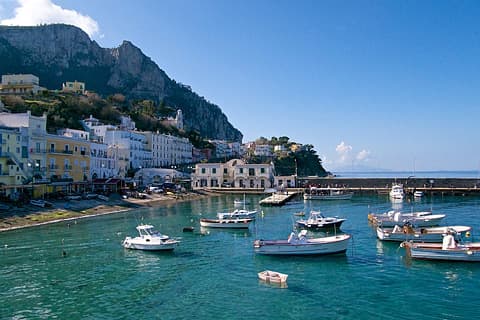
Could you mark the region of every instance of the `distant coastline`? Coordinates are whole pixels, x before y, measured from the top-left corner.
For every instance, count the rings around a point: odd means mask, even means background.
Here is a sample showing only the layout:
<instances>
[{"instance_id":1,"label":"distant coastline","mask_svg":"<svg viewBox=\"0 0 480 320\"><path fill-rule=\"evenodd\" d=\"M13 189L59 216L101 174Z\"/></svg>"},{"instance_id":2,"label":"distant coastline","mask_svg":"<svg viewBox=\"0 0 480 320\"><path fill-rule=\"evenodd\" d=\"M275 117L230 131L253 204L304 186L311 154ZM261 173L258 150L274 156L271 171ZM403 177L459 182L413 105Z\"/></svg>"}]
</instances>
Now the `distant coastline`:
<instances>
[{"instance_id":1,"label":"distant coastline","mask_svg":"<svg viewBox=\"0 0 480 320\"><path fill-rule=\"evenodd\" d=\"M406 178L410 177L421 178L471 178L475 179L476 178L480 179L480 171L476 170L460 170L456 171L418 171L414 172L410 171L331 171L335 176L341 178Z\"/></svg>"}]
</instances>

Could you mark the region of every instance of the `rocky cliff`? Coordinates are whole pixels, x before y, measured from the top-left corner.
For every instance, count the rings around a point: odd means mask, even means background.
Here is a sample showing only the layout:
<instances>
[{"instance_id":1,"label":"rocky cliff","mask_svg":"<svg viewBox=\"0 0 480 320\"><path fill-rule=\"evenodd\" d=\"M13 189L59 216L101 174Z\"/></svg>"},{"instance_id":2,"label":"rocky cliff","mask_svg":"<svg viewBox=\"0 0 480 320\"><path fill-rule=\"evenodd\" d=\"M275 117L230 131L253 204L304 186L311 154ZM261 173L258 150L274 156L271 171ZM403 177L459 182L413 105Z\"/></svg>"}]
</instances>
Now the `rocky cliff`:
<instances>
[{"instance_id":1,"label":"rocky cliff","mask_svg":"<svg viewBox=\"0 0 480 320\"><path fill-rule=\"evenodd\" d=\"M204 137L237 141L241 141L242 133L232 126L225 115L218 106L207 101L189 88L174 81L138 48L128 41L124 41L119 47L111 49L101 47L79 28L67 25L59 24L33 27L14 27L0 26L0 74L19 73L29 73L37 75L40 79L40 85L51 89L60 88L63 82L76 80L85 82L87 89L105 95L121 93L130 99L151 99L158 102L162 100L168 105L183 110L185 124L188 128L196 130Z\"/></svg>"}]
</instances>

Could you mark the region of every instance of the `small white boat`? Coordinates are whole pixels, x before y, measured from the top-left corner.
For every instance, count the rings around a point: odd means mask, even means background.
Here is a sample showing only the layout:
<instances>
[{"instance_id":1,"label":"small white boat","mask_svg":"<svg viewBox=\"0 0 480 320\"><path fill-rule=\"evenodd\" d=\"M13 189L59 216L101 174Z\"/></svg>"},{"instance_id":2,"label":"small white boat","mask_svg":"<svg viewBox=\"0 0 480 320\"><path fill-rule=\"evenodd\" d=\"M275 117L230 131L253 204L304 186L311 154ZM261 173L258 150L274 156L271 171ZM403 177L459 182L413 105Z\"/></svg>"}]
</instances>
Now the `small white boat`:
<instances>
[{"instance_id":1,"label":"small white boat","mask_svg":"<svg viewBox=\"0 0 480 320\"><path fill-rule=\"evenodd\" d=\"M259 279L268 283L285 284L289 275L281 273L275 271L265 270L266 271L259 272L258 275Z\"/></svg>"},{"instance_id":2,"label":"small white boat","mask_svg":"<svg viewBox=\"0 0 480 320\"><path fill-rule=\"evenodd\" d=\"M408 224L401 227L396 224L394 228L387 228L377 227L376 234L377 232L377 238L383 241L394 241L398 242L407 241L421 242L440 243L443 239L443 234L452 233L457 241L469 237L472 228L468 226L447 226L427 228L414 228Z\"/></svg>"},{"instance_id":3,"label":"small white boat","mask_svg":"<svg viewBox=\"0 0 480 320\"><path fill-rule=\"evenodd\" d=\"M200 219L200 224L202 227L217 228L243 229L248 229L250 224L253 220L254 219Z\"/></svg>"},{"instance_id":4,"label":"small white boat","mask_svg":"<svg viewBox=\"0 0 480 320\"><path fill-rule=\"evenodd\" d=\"M346 219L335 217L324 217L320 211L311 211L308 219L302 219L296 221L297 226L309 229L315 229L313 230L324 229L339 229L341 225Z\"/></svg>"},{"instance_id":5,"label":"small white boat","mask_svg":"<svg viewBox=\"0 0 480 320\"><path fill-rule=\"evenodd\" d=\"M311 187L305 191L304 196L304 200L348 200L353 197L353 193L343 188L333 188L329 187L325 188Z\"/></svg>"},{"instance_id":6,"label":"small white boat","mask_svg":"<svg viewBox=\"0 0 480 320\"><path fill-rule=\"evenodd\" d=\"M297 236L293 231L287 240L255 240L254 245L254 249L255 253L267 255L322 255L340 253L345 252L347 249L348 242L351 236L347 234L341 234L333 236L318 238L306 238L307 231L302 229Z\"/></svg>"},{"instance_id":7,"label":"small white boat","mask_svg":"<svg viewBox=\"0 0 480 320\"><path fill-rule=\"evenodd\" d=\"M103 201L109 201L109 197L108 197L104 195L99 194L98 196L97 194L97 198Z\"/></svg>"},{"instance_id":8,"label":"small white boat","mask_svg":"<svg viewBox=\"0 0 480 320\"><path fill-rule=\"evenodd\" d=\"M368 220L373 223L375 223L381 220L388 219L393 219L395 215L395 214L400 213L404 218L409 217L417 217L430 215L433 213L430 211L419 211L413 212L403 213L400 211L391 210L383 213L369 213L368 216Z\"/></svg>"},{"instance_id":9,"label":"small white boat","mask_svg":"<svg viewBox=\"0 0 480 320\"><path fill-rule=\"evenodd\" d=\"M399 200L403 199L405 195L404 192L403 185L401 184L393 184L391 189L389 193L390 197L390 198L394 199Z\"/></svg>"},{"instance_id":10,"label":"small white boat","mask_svg":"<svg viewBox=\"0 0 480 320\"><path fill-rule=\"evenodd\" d=\"M255 219L257 212L257 210L256 210L235 209L234 211L230 212L221 213L217 213L218 220L219 219L245 219L249 218L251 219Z\"/></svg>"},{"instance_id":11,"label":"small white boat","mask_svg":"<svg viewBox=\"0 0 480 320\"><path fill-rule=\"evenodd\" d=\"M439 225L443 219L447 215L443 214L437 214L417 215L403 214L400 212L395 212L394 216L383 218L377 218L373 220L374 224L384 227L393 227L396 225L403 225L408 223L417 228L424 227L430 227Z\"/></svg>"},{"instance_id":12,"label":"small white boat","mask_svg":"<svg viewBox=\"0 0 480 320\"><path fill-rule=\"evenodd\" d=\"M235 199L234 201L234 205L237 206L246 206L244 205L249 204L249 201L246 200L245 195L244 193L243 198L244 199Z\"/></svg>"},{"instance_id":13,"label":"small white boat","mask_svg":"<svg viewBox=\"0 0 480 320\"><path fill-rule=\"evenodd\" d=\"M424 196L424 195L423 191L415 191L414 193L414 197L416 198L420 198Z\"/></svg>"},{"instance_id":14,"label":"small white boat","mask_svg":"<svg viewBox=\"0 0 480 320\"><path fill-rule=\"evenodd\" d=\"M40 200L30 200L30 204L32 204L32 205L44 208L47 207L52 207L53 204L50 202L44 200L38 199Z\"/></svg>"},{"instance_id":15,"label":"small white boat","mask_svg":"<svg viewBox=\"0 0 480 320\"><path fill-rule=\"evenodd\" d=\"M138 237L130 238L132 237L126 237L122 244L125 248L129 249L148 250L154 251L167 250L173 250L177 245L180 241L173 239L169 238L169 236L161 234L161 233L154 229L153 225L140 225L136 227L136 228L139 233Z\"/></svg>"},{"instance_id":16,"label":"small white boat","mask_svg":"<svg viewBox=\"0 0 480 320\"><path fill-rule=\"evenodd\" d=\"M401 247L404 247L408 256L415 259L436 260L455 261L476 262L480 262L480 242L474 243L458 244L450 233L444 236L442 243L424 243L402 242Z\"/></svg>"}]
</instances>

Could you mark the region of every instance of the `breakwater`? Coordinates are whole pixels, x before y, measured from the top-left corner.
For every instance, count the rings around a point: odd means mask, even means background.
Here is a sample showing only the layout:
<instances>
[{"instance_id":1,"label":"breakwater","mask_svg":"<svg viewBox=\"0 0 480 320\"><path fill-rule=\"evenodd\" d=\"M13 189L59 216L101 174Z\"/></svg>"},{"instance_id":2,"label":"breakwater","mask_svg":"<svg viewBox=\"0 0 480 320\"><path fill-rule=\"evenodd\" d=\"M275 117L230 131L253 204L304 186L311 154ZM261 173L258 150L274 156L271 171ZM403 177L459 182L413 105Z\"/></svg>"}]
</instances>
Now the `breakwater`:
<instances>
[{"instance_id":1,"label":"breakwater","mask_svg":"<svg viewBox=\"0 0 480 320\"><path fill-rule=\"evenodd\" d=\"M354 192L367 194L376 193L380 194L389 192L392 184L403 184L404 188L407 193L412 193L417 190L423 191L428 194L475 195L480 195L480 179L472 178L420 178L410 177L401 179L387 178L344 178L338 177L330 178L308 177L303 178L298 178L298 186L304 188L309 186L328 187L343 187Z\"/></svg>"}]
</instances>

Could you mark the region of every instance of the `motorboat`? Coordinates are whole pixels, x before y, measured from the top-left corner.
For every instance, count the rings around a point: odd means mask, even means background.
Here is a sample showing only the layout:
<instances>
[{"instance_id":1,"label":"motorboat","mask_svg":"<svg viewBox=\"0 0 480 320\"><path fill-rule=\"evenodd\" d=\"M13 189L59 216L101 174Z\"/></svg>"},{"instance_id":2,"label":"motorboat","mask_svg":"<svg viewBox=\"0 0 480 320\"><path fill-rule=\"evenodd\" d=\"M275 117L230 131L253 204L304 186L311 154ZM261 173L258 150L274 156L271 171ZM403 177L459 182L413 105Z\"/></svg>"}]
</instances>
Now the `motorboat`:
<instances>
[{"instance_id":1,"label":"motorboat","mask_svg":"<svg viewBox=\"0 0 480 320\"><path fill-rule=\"evenodd\" d=\"M443 237L442 243L419 243L407 241L401 243L401 247L405 247L407 256L415 259L436 260L455 261L476 262L480 262L480 242L474 242L462 244L456 242L454 237L452 234L448 234Z\"/></svg>"},{"instance_id":2,"label":"motorboat","mask_svg":"<svg viewBox=\"0 0 480 320\"><path fill-rule=\"evenodd\" d=\"M396 225L392 228L387 228L377 227L376 231L377 235L377 238L383 241L397 241L395 242L409 241L420 242L441 243L445 234L452 233L457 241L461 241L461 239L468 238L472 228L468 226L448 226L425 228L413 228L411 225L407 224L403 226Z\"/></svg>"},{"instance_id":3,"label":"motorboat","mask_svg":"<svg viewBox=\"0 0 480 320\"><path fill-rule=\"evenodd\" d=\"M30 200L30 204L32 204L32 205L44 208L47 207L51 207L54 205L51 202L40 199L38 200Z\"/></svg>"},{"instance_id":4,"label":"motorboat","mask_svg":"<svg viewBox=\"0 0 480 320\"><path fill-rule=\"evenodd\" d=\"M151 225L140 225L136 227L136 228L139 233L139 237L126 237L122 244L125 248L129 249L148 250L154 251L165 250L172 250L178 245L179 241L162 234L158 231Z\"/></svg>"},{"instance_id":5,"label":"motorboat","mask_svg":"<svg viewBox=\"0 0 480 320\"><path fill-rule=\"evenodd\" d=\"M368 216L368 220L371 222L376 224L379 221L386 219L393 219L395 215L395 214L400 213L404 218L409 217L418 217L423 216L430 215L433 213L430 211L420 211L403 213L403 212L395 210L391 210L383 213L369 213Z\"/></svg>"},{"instance_id":6,"label":"motorboat","mask_svg":"<svg viewBox=\"0 0 480 320\"><path fill-rule=\"evenodd\" d=\"M244 199L235 199L234 202L234 206L246 206L244 205L249 204L249 201L246 200L245 195L244 193L243 198Z\"/></svg>"},{"instance_id":7,"label":"motorboat","mask_svg":"<svg viewBox=\"0 0 480 320\"><path fill-rule=\"evenodd\" d=\"M439 225L443 219L447 215L443 214L434 214L418 215L404 214L400 212L395 212L392 216L381 218L375 218L372 222L378 226L387 227L393 227L396 225L403 225L407 223L418 228L423 227L430 227Z\"/></svg>"},{"instance_id":8,"label":"motorboat","mask_svg":"<svg viewBox=\"0 0 480 320\"><path fill-rule=\"evenodd\" d=\"M210 219L202 218L204 219L200 219L200 224L202 227L217 228L243 229L248 229L250 224L253 220L248 218L244 219Z\"/></svg>"},{"instance_id":9,"label":"motorboat","mask_svg":"<svg viewBox=\"0 0 480 320\"><path fill-rule=\"evenodd\" d=\"M353 192L349 191L344 188L334 188L330 187L324 188L315 187L311 187L305 191L304 196L304 200L350 200L353 196Z\"/></svg>"},{"instance_id":10,"label":"motorboat","mask_svg":"<svg viewBox=\"0 0 480 320\"><path fill-rule=\"evenodd\" d=\"M339 229L341 225L346 219L335 217L324 217L320 211L311 211L308 219L302 219L296 221L297 226L309 229L315 229L313 230L324 229Z\"/></svg>"},{"instance_id":11,"label":"motorboat","mask_svg":"<svg viewBox=\"0 0 480 320\"><path fill-rule=\"evenodd\" d=\"M415 191L413 195L414 195L415 198L422 198L424 195L423 191L417 191L419 190Z\"/></svg>"},{"instance_id":12,"label":"motorboat","mask_svg":"<svg viewBox=\"0 0 480 320\"><path fill-rule=\"evenodd\" d=\"M251 219L255 219L257 212L257 210L236 209L235 210L231 212L217 213L218 220L219 219L247 219L247 218Z\"/></svg>"},{"instance_id":13,"label":"motorboat","mask_svg":"<svg viewBox=\"0 0 480 320\"><path fill-rule=\"evenodd\" d=\"M266 282L266 283L285 284L289 275L281 273L275 271L265 270L266 271L259 272L258 275L259 279Z\"/></svg>"},{"instance_id":14,"label":"motorboat","mask_svg":"<svg viewBox=\"0 0 480 320\"><path fill-rule=\"evenodd\" d=\"M332 236L317 238L306 238L307 230L302 230L297 234L293 231L286 240L255 240L254 245L254 250L256 254L271 255L322 255L340 253L345 252L347 249L348 242L351 236L348 234L340 234Z\"/></svg>"},{"instance_id":15,"label":"motorboat","mask_svg":"<svg viewBox=\"0 0 480 320\"><path fill-rule=\"evenodd\" d=\"M390 198L399 200L404 199L405 194L404 193L403 185L401 184L393 184L391 189L389 193Z\"/></svg>"}]
</instances>

